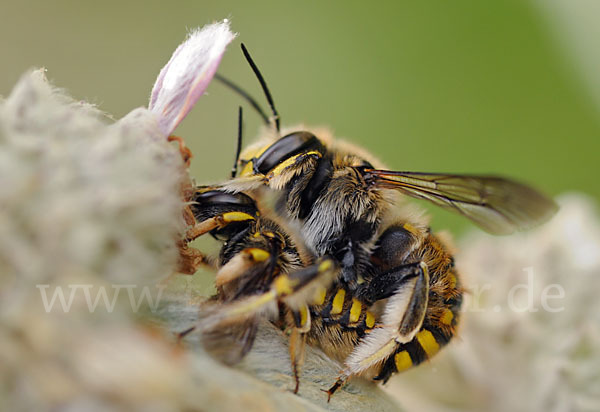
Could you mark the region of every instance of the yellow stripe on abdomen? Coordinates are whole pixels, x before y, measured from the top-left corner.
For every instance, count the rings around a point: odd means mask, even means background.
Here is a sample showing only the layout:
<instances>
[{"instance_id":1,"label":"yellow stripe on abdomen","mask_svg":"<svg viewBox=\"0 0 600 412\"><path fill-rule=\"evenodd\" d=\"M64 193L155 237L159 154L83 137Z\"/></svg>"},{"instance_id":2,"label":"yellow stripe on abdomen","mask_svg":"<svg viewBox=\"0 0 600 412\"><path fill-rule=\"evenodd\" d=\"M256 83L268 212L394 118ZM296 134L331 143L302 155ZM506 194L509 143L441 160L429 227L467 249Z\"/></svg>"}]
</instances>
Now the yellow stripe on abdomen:
<instances>
[{"instance_id":1,"label":"yellow stripe on abdomen","mask_svg":"<svg viewBox=\"0 0 600 412\"><path fill-rule=\"evenodd\" d=\"M330 314L335 315L341 313L342 311L345 298L345 293L346 293L344 289L339 289L333 299Z\"/></svg>"},{"instance_id":2,"label":"yellow stripe on abdomen","mask_svg":"<svg viewBox=\"0 0 600 412\"><path fill-rule=\"evenodd\" d=\"M368 311L366 312L365 323L366 327L369 329L373 328L375 324L375 317L372 312Z\"/></svg>"},{"instance_id":3,"label":"yellow stripe on abdomen","mask_svg":"<svg viewBox=\"0 0 600 412\"><path fill-rule=\"evenodd\" d=\"M420 345L429 358L433 356L439 351L440 347L439 343L438 343L433 335L429 330L424 329L417 333L416 337Z\"/></svg>"},{"instance_id":4,"label":"yellow stripe on abdomen","mask_svg":"<svg viewBox=\"0 0 600 412\"><path fill-rule=\"evenodd\" d=\"M352 300L352 305L350 309L350 313L349 320L350 323L354 323L358 321L361 314L362 309L362 305L360 301L358 299L354 298Z\"/></svg>"},{"instance_id":5,"label":"yellow stripe on abdomen","mask_svg":"<svg viewBox=\"0 0 600 412\"><path fill-rule=\"evenodd\" d=\"M440 322L445 325L451 326L452 325L452 321L454 317L454 316L451 310L449 309L445 309L443 313L440 317Z\"/></svg>"},{"instance_id":6,"label":"yellow stripe on abdomen","mask_svg":"<svg viewBox=\"0 0 600 412\"><path fill-rule=\"evenodd\" d=\"M395 365L398 372L401 372L406 370L412 367L413 363L409 353L405 350L398 353L394 356Z\"/></svg>"}]
</instances>

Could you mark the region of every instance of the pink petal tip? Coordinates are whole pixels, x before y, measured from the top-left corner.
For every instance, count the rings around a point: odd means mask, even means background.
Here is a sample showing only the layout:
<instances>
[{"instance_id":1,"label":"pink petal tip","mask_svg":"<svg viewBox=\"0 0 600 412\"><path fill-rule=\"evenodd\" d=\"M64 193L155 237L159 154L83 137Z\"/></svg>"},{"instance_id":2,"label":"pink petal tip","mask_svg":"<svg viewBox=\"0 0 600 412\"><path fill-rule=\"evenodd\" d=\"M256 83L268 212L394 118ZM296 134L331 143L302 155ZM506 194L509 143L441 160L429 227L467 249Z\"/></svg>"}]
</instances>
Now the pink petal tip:
<instances>
[{"instance_id":1,"label":"pink petal tip","mask_svg":"<svg viewBox=\"0 0 600 412\"><path fill-rule=\"evenodd\" d=\"M168 63L162 69L153 87L149 105L149 109L159 116L159 126L165 136L169 136L192 108L200 96L205 92L216 71L227 46L236 36L230 29L228 19L221 22L214 23L195 30L189 34L188 39L176 49Z\"/></svg>"}]
</instances>

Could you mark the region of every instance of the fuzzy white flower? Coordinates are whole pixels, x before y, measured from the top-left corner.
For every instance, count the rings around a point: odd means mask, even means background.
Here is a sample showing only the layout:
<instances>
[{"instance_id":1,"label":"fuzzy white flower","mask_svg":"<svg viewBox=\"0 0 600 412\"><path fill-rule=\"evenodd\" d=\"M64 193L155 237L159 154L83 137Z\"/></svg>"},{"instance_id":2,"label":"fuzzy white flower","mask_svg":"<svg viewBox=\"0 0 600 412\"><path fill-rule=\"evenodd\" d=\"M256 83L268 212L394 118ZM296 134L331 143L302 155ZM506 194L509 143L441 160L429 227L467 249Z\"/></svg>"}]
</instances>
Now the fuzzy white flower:
<instances>
[{"instance_id":1,"label":"fuzzy white flower","mask_svg":"<svg viewBox=\"0 0 600 412\"><path fill-rule=\"evenodd\" d=\"M138 108L116 122L89 104L78 102L49 85L42 70L24 75L8 97L0 102L0 410L194 410L208 405L208 393L197 388L211 388L211 383L191 366L194 361L183 355L175 356L169 333L149 333L137 310L146 308L161 296L155 282L175 272L179 253L176 243L185 227L182 216L181 184L189 179L179 152L165 138L187 113L208 85L227 43L233 38L224 22L194 33L162 72L153 92L152 109ZM206 359L195 362L213 365Z\"/></svg>"},{"instance_id":2,"label":"fuzzy white flower","mask_svg":"<svg viewBox=\"0 0 600 412\"><path fill-rule=\"evenodd\" d=\"M159 77L152 94L151 109L139 108L115 123L89 104L78 102L48 84L42 70L24 75L8 98L0 102L0 410L173 411L243 410L248 412L268 410L324 411L326 396L320 391L322 380L333 381L340 367L334 361L316 356L308 360L303 398L280 389L292 381L286 337L269 323L258 338L255 350L246 357L246 373L225 367L206 355L198 343L187 350L174 345L173 334L158 321L159 312L172 331L182 331L198 314L198 305L191 305L187 296L165 291L157 310L142 317L138 309L149 311L162 295L155 282L176 271L178 256L177 242L183 230L181 186L190 182L179 151L164 138L169 135L205 90L228 42L233 38L225 21L196 32L176 52ZM393 402L371 385L356 385L358 395L340 394L336 411L348 410L347 405L385 411L396 410Z\"/></svg>"}]
</instances>

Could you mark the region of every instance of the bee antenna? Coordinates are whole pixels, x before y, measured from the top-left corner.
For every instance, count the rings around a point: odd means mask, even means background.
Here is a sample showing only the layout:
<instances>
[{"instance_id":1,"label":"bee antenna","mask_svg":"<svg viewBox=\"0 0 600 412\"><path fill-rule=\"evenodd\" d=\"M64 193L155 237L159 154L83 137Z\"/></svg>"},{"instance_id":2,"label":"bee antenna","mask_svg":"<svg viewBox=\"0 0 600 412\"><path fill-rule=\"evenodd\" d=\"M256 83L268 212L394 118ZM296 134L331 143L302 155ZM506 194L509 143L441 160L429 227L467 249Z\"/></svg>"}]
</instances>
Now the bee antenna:
<instances>
[{"instance_id":1,"label":"bee antenna","mask_svg":"<svg viewBox=\"0 0 600 412\"><path fill-rule=\"evenodd\" d=\"M214 78L219 81L239 95L249 103L253 108L262 118L266 125L271 125L268 117L265 113L261 106L257 103L255 99L243 89L233 82L227 78L223 76L218 73L215 73Z\"/></svg>"},{"instance_id":2,"label":"bee antenna","mask_svg":"<svg viewBox=\"0 0 600 412\"><path fill-rule=\"evenodd\" d=\"M238 115L238 129L237 142L236 153L234 162L231 173L231 177L232 179L236 177L238 160L240 155L242 143L242 129L243 121L242 108L243 107L239 106Z\"/></svg>"},{"instance_id":3,"label":"bee antenna","mask_svg":"<svg viewBox=\"0 0 600 412\"><path fill-rule=\"evenodd\" d=\"M264 79L261 73L251 57L247 49L243 43L241 43L241 47L244 55L246 59L251 67L255 75L259 81L268 102L272 112L277 132L281 131L280 130L280 119L270 92Z\"/></svg>"}]
</instances>

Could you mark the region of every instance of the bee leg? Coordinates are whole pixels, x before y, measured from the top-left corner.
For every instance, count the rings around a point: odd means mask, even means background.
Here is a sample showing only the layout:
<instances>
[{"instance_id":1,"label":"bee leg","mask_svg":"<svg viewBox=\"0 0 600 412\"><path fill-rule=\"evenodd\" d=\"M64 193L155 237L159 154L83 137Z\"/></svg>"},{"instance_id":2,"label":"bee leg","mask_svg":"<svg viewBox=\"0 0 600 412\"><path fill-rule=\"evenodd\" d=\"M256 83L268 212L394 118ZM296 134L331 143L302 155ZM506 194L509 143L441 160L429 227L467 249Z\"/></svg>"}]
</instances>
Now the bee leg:
<instances>
[{"instance_id":1,"label":"bee leg","mask_svg":"<svg viewBox=\"0 0 600 412\"><path fill-rule=\"evenodd\" d=\"M216 268L215 263L211 260L198 249L190 247L182 241L179 246L179 259L177 267L177 272L179 273L192 275L197 271L200 266L204 265L209 267L214 270Z\"/></svg>"},{"instance_id":2,"label":"bee leg","mask_svg":"<svg viewBox=\"0 0 600 412\"><path fill-rule=\"evenodd\" d=\"M322 390L322 391L327 393L328 396L327 401L329 404L332 395L341 387L344 385L347 380L347 377L346 379L338 378L338 379L334 385L327 390Z\"/></svg>"},{"instance_id":3,"label":"bee leg","mask_svg":"<svg viewBox=\"0 0 600 412\"><path fill-rule=\"evenodd\" d=\"M216 275L215 280L216 287L220 287L244 275L251 267L260 263L264 262L272 256L269 252L261 248L251 247L242 250L220 268Z\"/></svg>"},{"instance_id":4,"label":"bee leg","mask_svg":"<svg viewBox=\"0 0 600 412\"><path fill-rule=\"evenodd\" d=\"M255 220L255 217L245 212L233 211L229 211L209 218L198 223L186 232L185 242L190 242L203 235L215 229L221 229L231 223L244 221Z\"/></svg>"},{"instance_id":5,"label":"bee leg","mask_svg":"<svg viewBox=\"0 0 600 412\"><path fill-rule=\"evenodd\" d=\"M218 216L213 218L200 222L187 231L184 239L179 244L179 259L177 271L184 274L194 274L201 265L206 265L216 270L214 263L209 261L209 260L202 252L195 248L188 246L188 243L206 233L220 226Z\"/></svg>"},{"instance_id":6,"label":"bee leg","mask_svg":"<svg viewBox=\"0 0 600 412\"><path fill-rule=\"evenodd\" d=\"M205 234L215 229L219 229L223 228L229 224L235 222L246 221L256 219L251 215L243 212L229 211L209 218L198 223L186 232L185 239L179 244L180 258L178 268L178 272L186 274L194 274L201 265L207 265L212 269L216 269L215 264L208 259L203 253L196 249L188 246L188 243Z\"/></svg>"},{"instance_id":7,"label":"bee leg","mask_svg":"<svg viewBox=\"0 0 600 412\"><path fill-rule=\"evenodd\" d=\"M268 291L235 300L217 307L215 311L200 322L198 329L202 330L211 329L217 326L228 325L250 318L263 311L271 310L275 311L276 307L275 303L282 302L293 311L298 311L329 286L337 274L337 267L333 259L325 257L315 264L288 274L282 273L274 278Z\"/></svg>"},{"instance_id":8,"label":"bee leg","mask_svg":"<svg viewBox=\"0 0 600 412\"><path fill-rule=\"evenodd\" d=\"M173 135L172 135L168 137L168 142L176 141L178 142L179 150L182 157L182 159L186 167L189 168L190 164L190 161L193 156L191 151L185 144L184 140L180 137Z\"/></svg>"},{"instance_id":9,"label":"bee leg","mask_svg":"<svg viewBox=\"0 0 600 412\"><path fill-rule=\"evenodd\" d=\"M272 283L282 296L280 300L291 309L293 327L290 338L290 356L295 382L294 393L298 393L300 370L304 357L306 334L311 329L311 317L308 305L320 300L335 277L338 273L338 267L334 260L328 257L324 257L315 264L293 272L288 275L281 275Z\"/></svg>"},{"instance_id":10,"label":"bee leg","mask_svg":"<svg viewBox=\"0 0 600 412\"><path fill-rule=\"evenodd\" d=\"M293 392L294 394L298 394L300 379L299 381L301 363L303 363L305 340L306 335L300 332L297 328L293 328L291 333L290 340L289 348L293 374L294 375L295 385Z\"/></svg>"},{"instance_id":11,"label":"bee leg","mask_svg":"<svg viewBox=\"0 0 600 412\"><path fill-rule=\"evenodd\" d=\"M281 297L281 301L291 309L302 313L302 309L307 305L319 300L319 297L324 294L339 273L339 267L334 259L327 256L319 259L316 263L305 268L294 271L286 275L280 275L274 280L273 284Z\"/></svg>"},{"instance_id":12,"label":"bee leg","mask_svg":"<svg viewBox=\"0 0 600 412\"><path fill-rule=\"evenodd\" d=\"M403 284L409 279L419 275L422 270L421 262L416 262L395 267L375 277L371 282L361 285L361 289L357 291L358 295L371 304L379 300L386 299L394 295Z\"/></svg>"},{"instance_id":13,"label":"bee leg","mask_svg":"<svg viewBox=\"0 0 600 412\"><path fill-rule=\"evenodd\" d=\"M184 331L175 333L175 335L177 339L177 343L181 343L181 342L185 336L186 336L195 330L195 328L197 327L193 326L185 330Z\"/></svg>"},{"instance_id":14,"label":"bee leg","mask_svg":"<svg viewBox=\"0 0 600 412\"><path fill-rule=\"evenodd\" d=\"M300 369L303 363L305 350L306 338L306 333L310 330L311 324L310 312L308 306L304 305L297 311L292 311L291 315L293 318L293 327L291 332L289 348L293 374L294 374L295 384L294 394L297 394L299 389L299 383Z\"/></svg>"},{"instance_id":15,"label":"bee leg","mask_svg":"<svg viewBox=\"0 0 600 412\"><path fill-rule=\"evenodd\" d=\"M345 362L346 367L335 383L327 392L329 397L351 377L359 374L376 365L381 363L393 355L399 344L411 341L420 329L427 309L429 289L429 277L427 266L423 261L415 265L404 265L385 273L391 278L396 277L395 290L388 298L381 321L380 327L373 329L355 348ZM386 291L381 296L387 295Z\"/></svg>"}]
</instances>

